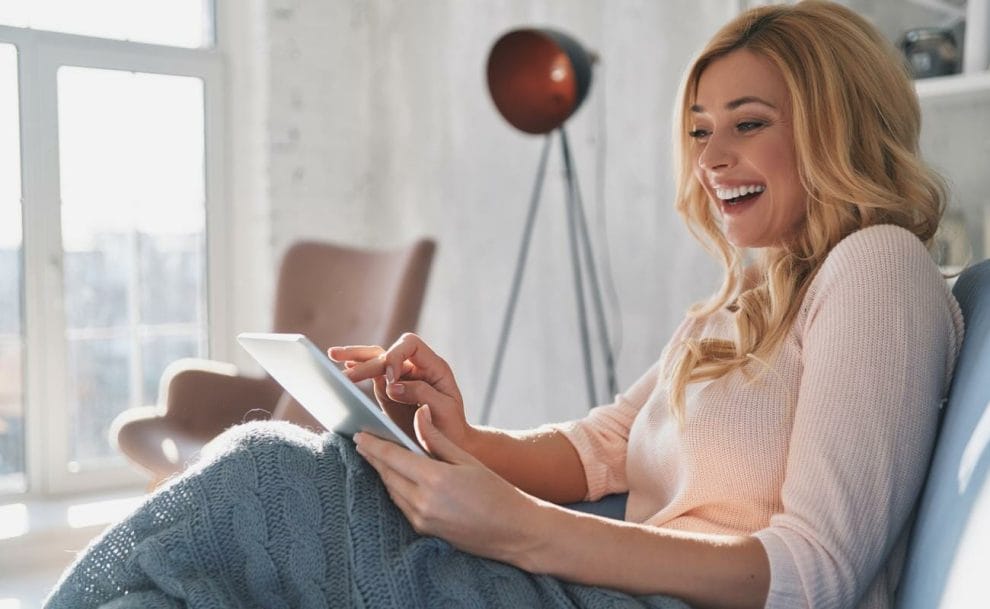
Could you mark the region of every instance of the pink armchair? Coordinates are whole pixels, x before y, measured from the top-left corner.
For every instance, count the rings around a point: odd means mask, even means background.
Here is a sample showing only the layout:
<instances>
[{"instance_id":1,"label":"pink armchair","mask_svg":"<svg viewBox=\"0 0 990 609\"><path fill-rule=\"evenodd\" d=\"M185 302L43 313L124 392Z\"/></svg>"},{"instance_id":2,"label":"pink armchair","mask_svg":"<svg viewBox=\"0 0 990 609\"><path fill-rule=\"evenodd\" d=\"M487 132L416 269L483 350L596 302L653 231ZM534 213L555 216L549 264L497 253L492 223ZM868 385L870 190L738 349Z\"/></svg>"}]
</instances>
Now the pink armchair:
<instances>
[{"instance_id":1,"label":"pink armchair","mask_svg":"<svg viewBox=\"0 0 990 609\"><path fill-rule=\"evenodd\" d=\"M291 246L283 258L277 283L273 331L304 333L322 350L334 344L390 344L404 332L416 329L435 248L433 240L421 239L410 246L388 251L373 251L315 242L301 242ZM127 458L151 473L154 485L183 470L204 444L231 425L256 418L286 420L320 431L324 429L269 377L252 377L241 374L233 364L199 359L185 359L172 363L162 375L158 405L131 409L118 416L110 429L111 440Z\"/></svg>"}]
</instances>

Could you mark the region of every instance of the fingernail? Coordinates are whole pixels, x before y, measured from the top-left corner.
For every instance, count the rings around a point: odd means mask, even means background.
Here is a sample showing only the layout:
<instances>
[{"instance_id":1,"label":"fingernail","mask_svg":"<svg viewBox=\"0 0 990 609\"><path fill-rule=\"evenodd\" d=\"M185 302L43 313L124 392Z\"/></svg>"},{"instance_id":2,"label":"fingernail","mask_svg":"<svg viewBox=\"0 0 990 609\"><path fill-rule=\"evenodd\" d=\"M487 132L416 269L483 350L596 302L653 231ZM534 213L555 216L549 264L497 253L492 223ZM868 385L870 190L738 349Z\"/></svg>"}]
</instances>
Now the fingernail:
<instances>
[{"instance_id":1,"label":"fingernail","mask_svg":"<svg viewBox=\"0 0 990 609\"><path fill-rule=\"evenodd\" d=\"M432 424L432 419L431 412L429 406L424 404L422 407L424 410L424 416L427 422Z\"/></svg>"},{"instance_id":2,"label":"fingernail","mask_svg":"<svg viewBox=\"0 0 990 609\"><path fill-rule=\"evenodd\" d=\"M391 392L397 395L403 394L405 390L405 385L400 383L396 383L391 385Z\"/></svg>"},{"instance_id":3,"label":"fingernail","mask_svg":"<svg viewBox=\"0 0 990 609\"><path fill-rule=\"evenodd\" d=\"M393 368L392 366L388 366L387 368L386 366L386 378L387 382L391 384L395 381L395 377Z\"/></svg>"}]
</instances>

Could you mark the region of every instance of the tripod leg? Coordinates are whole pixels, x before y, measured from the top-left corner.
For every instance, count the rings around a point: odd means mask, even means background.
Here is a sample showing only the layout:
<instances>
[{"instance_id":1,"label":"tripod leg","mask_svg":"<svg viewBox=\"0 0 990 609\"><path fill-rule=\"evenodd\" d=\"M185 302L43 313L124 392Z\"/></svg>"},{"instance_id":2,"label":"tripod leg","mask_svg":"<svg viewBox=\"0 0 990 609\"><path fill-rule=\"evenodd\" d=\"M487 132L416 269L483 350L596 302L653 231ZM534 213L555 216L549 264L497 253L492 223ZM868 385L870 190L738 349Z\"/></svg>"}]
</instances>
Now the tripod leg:
<instances>
[{"instance_id":1,"label":"tripod leg","mask_svg":"<svg viewBox=\"0 0 990 609\"><path fill-rule=\"evenodd\" d=\"M578 224L572 161L564 129L561 126L560 131L565 172L566 184L566 193L569 241L574 279L580 333L589 403L589 409L597 404L593 365L591 355L590 338L584 292L583 277L578 240Z\"/></svg>"},{"instance_id":2,"label":"tripod leg","mask_svg":"<svg viewBox=\"0 0 990 609\"><path fill-rule=\"evenodd\" d=\"M487 425L489 420L505 350L518 297L525 266L546 170L546 166L551 142L551 135L547 135L541 155L532 194L514 274L508 303L504 315L494 362L490 375L480 420L482 425Z\"/></svg>"},{"instance_id":3,"label":"tripod leg","mask_svg":"<svg viewBox=\"0 0 990 609\"><path fill-rule=\"evenodd\" d=\"M607 394L604 399L612 399L618 391L615 370L615 364L602 301L602 293L597 274L595 259L592 248L578 182L575 174L572 182L574 206L576 211L577 225L579 232L578 236L582 247L590 284L590 293L595 314L604 361ZM565 131L561 126L562 145L564 150L565 158L570 158L570 150Z\"/></svg>"}]
</instances>

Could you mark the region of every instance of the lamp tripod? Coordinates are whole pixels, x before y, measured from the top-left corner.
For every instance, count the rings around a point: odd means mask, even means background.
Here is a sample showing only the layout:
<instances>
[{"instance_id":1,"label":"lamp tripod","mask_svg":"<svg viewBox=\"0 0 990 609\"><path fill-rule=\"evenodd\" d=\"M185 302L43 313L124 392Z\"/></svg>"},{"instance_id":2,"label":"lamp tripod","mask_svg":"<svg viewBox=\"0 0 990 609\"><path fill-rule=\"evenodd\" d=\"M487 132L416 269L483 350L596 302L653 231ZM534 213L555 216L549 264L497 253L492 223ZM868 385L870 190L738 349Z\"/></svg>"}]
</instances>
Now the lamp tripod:
<instances>
[{"instance_id":1,"label":"lamp tripod","mask_svg":"<svg viewBox=\"0 0 990 609\"><path fill-rule=\"evenodd\" d=\"M594 374L588 308L585 295L590 296L600 342L608 395L615 395L617 388L614 360L609 337L592 247L567 135L561 124L556 130L560 140L565 180L567 226L583 359L587 395L590 408L599 403ZM540 200L553 133L548 133L545 137L512 281L509 299L505 310L494 361L488 383L481 418L481 424L488 424L495 395L502 363L518 299Z\"/></svg>"}]
</instances>

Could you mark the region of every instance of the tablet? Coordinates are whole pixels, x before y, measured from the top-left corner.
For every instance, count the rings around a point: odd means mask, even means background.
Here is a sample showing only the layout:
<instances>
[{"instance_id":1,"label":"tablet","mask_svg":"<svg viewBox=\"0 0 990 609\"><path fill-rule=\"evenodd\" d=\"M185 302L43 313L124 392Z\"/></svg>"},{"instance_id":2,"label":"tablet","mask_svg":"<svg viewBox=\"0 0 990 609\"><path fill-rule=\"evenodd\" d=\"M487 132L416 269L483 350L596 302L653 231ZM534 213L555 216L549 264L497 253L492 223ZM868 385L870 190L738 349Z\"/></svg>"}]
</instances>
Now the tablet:
<instances>
[{"instance_id":1,"label":"tablet","mask_svg":"<svg viewBox=\"0 0 990 609\"><path fill-rule=\"evenodd\" d=\"M341 372L332 361L303 334L243 333L236 338L243 347L289 394L327 429L348 437L360 431L371 433L378 437L395 442L417 454L428 456L379 406Z\"/></svg>"}]
</instances>

